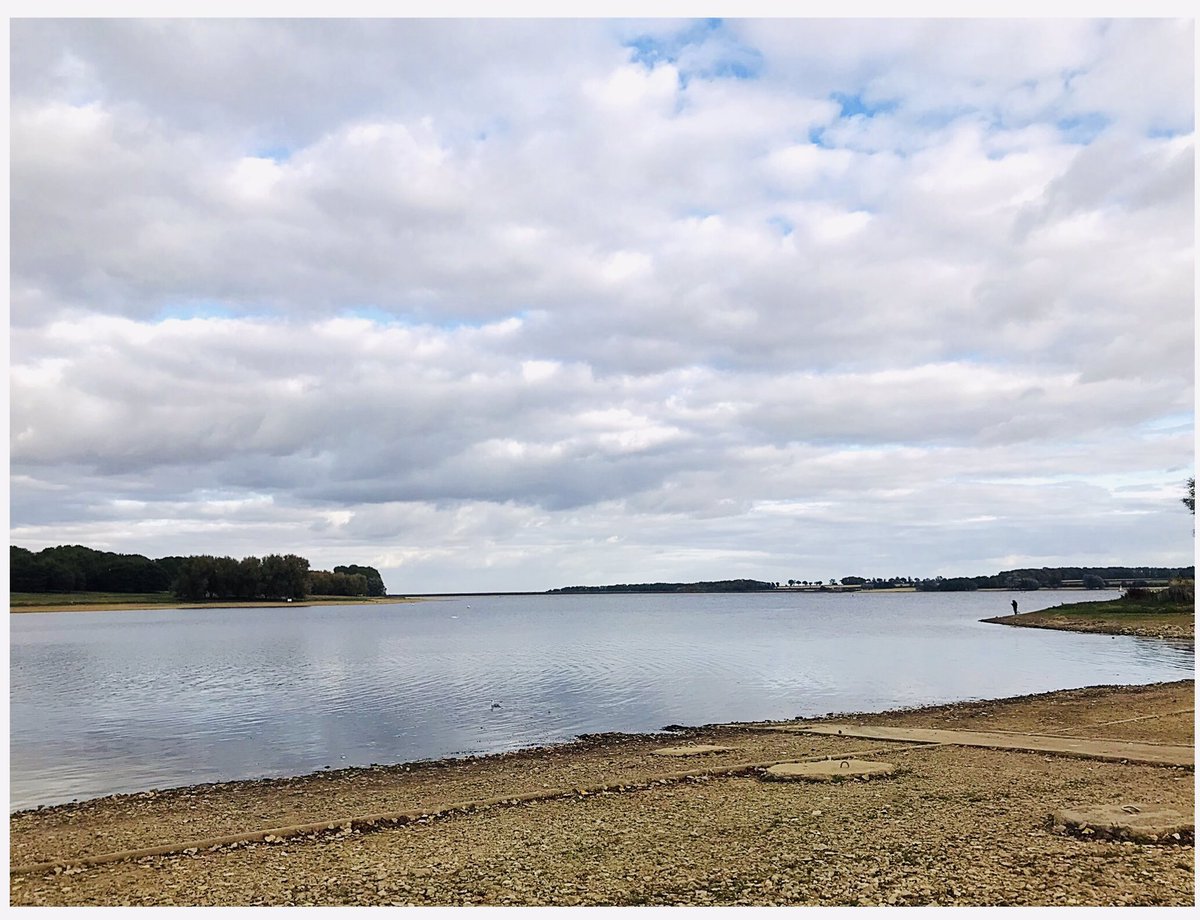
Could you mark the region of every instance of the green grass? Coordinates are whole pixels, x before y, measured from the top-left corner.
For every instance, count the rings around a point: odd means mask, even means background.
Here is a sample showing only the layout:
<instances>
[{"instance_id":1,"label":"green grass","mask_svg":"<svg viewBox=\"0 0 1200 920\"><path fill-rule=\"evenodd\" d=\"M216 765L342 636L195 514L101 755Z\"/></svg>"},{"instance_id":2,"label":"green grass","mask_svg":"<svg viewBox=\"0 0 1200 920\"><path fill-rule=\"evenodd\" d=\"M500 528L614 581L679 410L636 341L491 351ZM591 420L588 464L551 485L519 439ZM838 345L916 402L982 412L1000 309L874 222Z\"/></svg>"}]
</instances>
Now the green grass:
<instances>
[{"instance_id":1,"label":"green grass","mask_svg":"<svg viewBox=\"0 0 1200 920\"><path fill-rule=\"evenodd\" d=\"M1085 602L1059 606L1038 613L1068 616L1129 619L1189 617L1194 616L1194 602L1172 600L1156 594L1144 599L1131 599L1121 598L1107 601Z\"/></svg>"},{"instance_id":2,"label":"green grass","mask_svg":"<svg viewBox=\"0 0 1200 920\"><path fill-rule=\"evenodd\" d=\"M89 604L145 604L176 603L170 592L141 593L90 592L82 591L63 593L42 593L10 592L10 604L12 608L36 606L67 606Z\"/></svg>"},{"instance_id":3,"label":"green grass","mask_svg":"<svg viewBox=\"0 0 1200 920\"><path fill-rule=\"evenodd\" d=\"M1066 617L1091 617L1103 619L1133 619L1192 618L1195 614L1195 595L1191 585L1175 585L1170 588L1160 591L1143 591L1132 596L1124 595L1113 601L1085 601L1081 603L1068 603L1038 613L1052 613Z\"/></svg>"},{"instance_id":4,"label":"green grass","mask_svg":"<svg viewBox=\"0 0 1200 920\"><path fill-rule=\"evenodd\" d=\"M1147 593L1143 596L1125 597L1113 600L1074 603L1019 615L1015 620L1031 624L1073 624L1073 628L1085 628L1090 631L1134 632L1144 634L1178 634L1182 631L1189 635L1194 630L1195 610L1194 599L1188 600L1188 591L1174 589Z\"/></svg>"},{"instance_id":5,"label":"green grass","mask_svg":"<svg viewBox=\"0 0 1200 920\"><path fill-rule=\"evenodd\" d=\"M145 604L165 605L172 607L190 607L235 605L246 602L232 601L207 601L193 602L179 599L169 592L144 593L82 592L44 593L10 592L10 609L40 607L68 608L72 606L95 605L123 606ZM295 604L335 604L374 603L378 598L310 595ZM259 604L283 603L277 600L262 600Z\"/></svg>"}]
</instances>

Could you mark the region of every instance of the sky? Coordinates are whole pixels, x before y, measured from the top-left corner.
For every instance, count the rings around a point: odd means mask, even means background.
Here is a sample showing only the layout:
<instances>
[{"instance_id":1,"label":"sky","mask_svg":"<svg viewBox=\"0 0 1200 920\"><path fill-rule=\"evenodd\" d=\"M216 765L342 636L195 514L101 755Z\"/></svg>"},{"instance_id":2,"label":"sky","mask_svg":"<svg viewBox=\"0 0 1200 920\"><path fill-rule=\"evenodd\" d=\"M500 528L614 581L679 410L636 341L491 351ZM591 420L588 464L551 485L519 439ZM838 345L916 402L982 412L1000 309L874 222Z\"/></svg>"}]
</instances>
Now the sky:
<instances>
[{"instance_id":1,"label":"sky","mask_svg":"<svg viewBox=\"0 0 1200 920\"><path fill-rule=\"evenodd\" d=\"M9 542L35 550L65 543L145 556L300 554L317 569L352 563L378 567L391 593L513 591L622 582L974 575L1033 565L1192 565L1195 521L1180 502L1194 468L1194 37L1192 21L1167 19L27 19L10 21Z\"/></svg>"}]
</instances>

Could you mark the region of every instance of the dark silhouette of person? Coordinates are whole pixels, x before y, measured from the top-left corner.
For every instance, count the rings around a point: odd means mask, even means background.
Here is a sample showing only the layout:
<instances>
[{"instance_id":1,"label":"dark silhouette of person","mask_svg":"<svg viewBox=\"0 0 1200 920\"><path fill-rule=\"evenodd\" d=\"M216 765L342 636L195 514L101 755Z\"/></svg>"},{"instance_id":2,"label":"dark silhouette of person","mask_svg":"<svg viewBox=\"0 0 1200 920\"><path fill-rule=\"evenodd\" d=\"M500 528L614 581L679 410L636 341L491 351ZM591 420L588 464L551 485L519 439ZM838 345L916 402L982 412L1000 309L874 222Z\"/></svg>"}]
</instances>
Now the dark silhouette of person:
<instances>
[{"instance_id":1,"label":"dark silhouette of person","mask_svg":"<svg viewBox=\"0 0 1200 920\"><path fill-rule=\"evenodd\" d=\"M1011 603L1013 610L1014 615L1018 614L1018 603L1014 598Z\"/></svg>"}]
</instances>

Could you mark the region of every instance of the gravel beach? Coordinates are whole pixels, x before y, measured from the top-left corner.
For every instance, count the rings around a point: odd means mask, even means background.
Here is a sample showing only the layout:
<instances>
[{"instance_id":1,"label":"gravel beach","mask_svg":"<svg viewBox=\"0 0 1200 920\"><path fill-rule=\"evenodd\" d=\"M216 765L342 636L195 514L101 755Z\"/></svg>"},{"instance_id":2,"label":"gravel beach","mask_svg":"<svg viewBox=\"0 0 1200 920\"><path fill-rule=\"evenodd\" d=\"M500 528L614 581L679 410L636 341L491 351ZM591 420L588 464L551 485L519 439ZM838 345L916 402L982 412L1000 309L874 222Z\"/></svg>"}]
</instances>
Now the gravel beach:
<instances>
[{"instance_id":1,"label":"gravel beach","mask_svg":"<svg viewBox=\"0 0 1200 920\"><path fill-rule=\"evenodd\" d=\"M691 727L655 736L592 735L570 744L493 756L328 772L298 778L217 784L112 797L11 815L10 869L55 861L56 868L10 874L10 903L22 905L1193 905L1195 896L1192 835L1149 843L1103 840L1064 833L1049 818L1056 809L1099 804L1152 803L1194 813L1194 769L947 745L916 745L794 733L780 724ZM860 724L1061 734L1065 736L1193 745L1194 682L1183 681L1142 687L1099 687L1018 698L826 719ZM763 763L850 754L895 765L892 776L834 783L764 782ZM229 845L186 847L188 843L315 822L333 826ZM158 846L173 848L172 853L82 867L85 857ZM655 754L663 746L702 745L728 748L683 758ZM403 819L365 823L348 819L403 813Z\"/></svg>"}]
</instances>

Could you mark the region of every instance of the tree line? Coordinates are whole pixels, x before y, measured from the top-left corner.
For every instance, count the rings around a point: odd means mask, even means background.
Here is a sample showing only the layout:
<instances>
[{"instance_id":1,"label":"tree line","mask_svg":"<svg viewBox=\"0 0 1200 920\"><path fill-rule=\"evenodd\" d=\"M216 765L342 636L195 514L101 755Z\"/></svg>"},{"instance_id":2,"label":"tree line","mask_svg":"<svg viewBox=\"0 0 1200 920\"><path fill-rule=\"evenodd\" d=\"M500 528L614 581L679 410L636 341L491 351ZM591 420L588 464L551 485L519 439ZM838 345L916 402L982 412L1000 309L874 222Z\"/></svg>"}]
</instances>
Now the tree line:
<instances>
[{"instance_id":1,"label":"tree line","mask_svg":"<svg viewBox=\"0 0 1200 920\"><path fill-rule=\"evenodd\" d=\"M10 547L10 590L31 593L90 591L121 593L158 593L168 591L183 600L214 600L301 599L310 595L345 596L385 596L386 589L380 573L373 567L357 565L338 565L331 571L311 570L308 559L294 555L252 556L239 560L223 555L169 556L153 559L140 555L100 551L78 545L52 547L36 552L14 545Z\"/></svg>"},{"instance_id":2,"label":"tree line","mask_svg":"<svg viewBox=\"0 0 1200 920\"><path fill-rule=\"evenodd\" d=\"M776 583L744 579L722 581L687 583L660 583L626 584L599 586L574 586L552 589L546 593L574 594L589 593L736 593L775 590Z\"/></svg>"},{"instance_id":3,"label":"tree line","mask_svg":"<svg viewBox=\"0 0 1200 920\"><path fill-rule=\"evenodd\" d=\"M947 578L940 576L924 579L899 578L879 579L851 576L841 579L841 585L855 585L867 588L910 586L920 591L968 591L986 588L1017 590L1059 589L1067 584L1078 584L1085 588L1093 588L1143 586L1152 580L1194 579L1194 567L1140 567L1104 566L1099 567L1049 567L1006 570L992 575Z\"/></svg>"}]
</instances>

